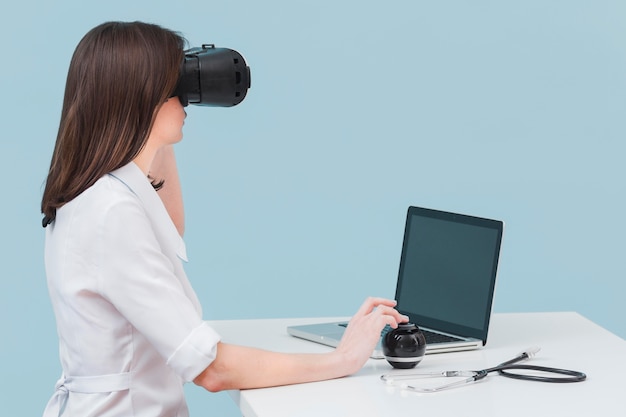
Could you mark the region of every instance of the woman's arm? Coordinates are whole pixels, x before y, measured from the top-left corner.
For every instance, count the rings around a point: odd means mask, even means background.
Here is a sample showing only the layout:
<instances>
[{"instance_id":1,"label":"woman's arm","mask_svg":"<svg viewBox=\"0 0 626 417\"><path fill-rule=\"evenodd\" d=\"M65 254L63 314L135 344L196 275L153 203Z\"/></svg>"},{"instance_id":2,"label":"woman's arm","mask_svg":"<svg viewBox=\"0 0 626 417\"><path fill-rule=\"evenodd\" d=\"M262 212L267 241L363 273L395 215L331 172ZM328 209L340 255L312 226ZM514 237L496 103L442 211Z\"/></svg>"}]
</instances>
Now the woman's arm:
<instances>
[{"instance_id":1,"label":"woman's arm","mask_svg":"<svg viewBox=\"0 0 626 417\"><path fill-rule=\"evenodd\" d=\"M163 187L157 192L163 202L167 211L172 219L180 235L183 236L185 219L184 218L184 211L181 186L175 156L173 145L169 145L160 149L156 154L152 162L149 175L157 182L163 181Z\"/></svg>"},{"instance_id":2,"label":"woman's arm","mask_svg":"<svg viewBox=\"0 0 626 417\"><path fill-rule=\"evenodd\" d=\"M395 301L377 298L368 298L351 320L339 345L333 352L322 354L297 354L281 353L221 343L218 344L216 359L193 382L213 392L230 389L242 389L275 386L325 380L342 377L358 371L368 359L380 337L381 332L386 325L396 328L398 323L408 321L408 317L402 315L393 308Z\"/></svg>"}]
</instances>

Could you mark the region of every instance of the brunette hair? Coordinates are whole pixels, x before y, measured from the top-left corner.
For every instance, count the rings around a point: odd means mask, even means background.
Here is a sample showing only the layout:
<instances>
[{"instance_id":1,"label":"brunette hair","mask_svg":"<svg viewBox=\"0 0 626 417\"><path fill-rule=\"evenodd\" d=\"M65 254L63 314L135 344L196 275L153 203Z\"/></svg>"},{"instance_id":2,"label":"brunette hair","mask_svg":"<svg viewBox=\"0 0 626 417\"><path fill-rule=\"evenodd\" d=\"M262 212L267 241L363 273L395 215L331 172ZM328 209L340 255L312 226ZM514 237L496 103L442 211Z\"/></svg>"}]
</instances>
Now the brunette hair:
<instances>
[{"instance_id":1,"label":"brunette hair","mask_svg":"<svg viewBox=\"0 0 626 417\"><path fill-rule=\"evenodd\" d=\"M157 109L170 97L176 87L184 55L185 39L179 34L156 25L140 22L106 22L90 30L79 43L74 53L69 67L59 128L42 199L41 208L44 218L41 224L45 227L55 219L57 209L69 202L95 183L102 176L131 162L144 147L153 124Z\"/></svg>"}]
</instances>

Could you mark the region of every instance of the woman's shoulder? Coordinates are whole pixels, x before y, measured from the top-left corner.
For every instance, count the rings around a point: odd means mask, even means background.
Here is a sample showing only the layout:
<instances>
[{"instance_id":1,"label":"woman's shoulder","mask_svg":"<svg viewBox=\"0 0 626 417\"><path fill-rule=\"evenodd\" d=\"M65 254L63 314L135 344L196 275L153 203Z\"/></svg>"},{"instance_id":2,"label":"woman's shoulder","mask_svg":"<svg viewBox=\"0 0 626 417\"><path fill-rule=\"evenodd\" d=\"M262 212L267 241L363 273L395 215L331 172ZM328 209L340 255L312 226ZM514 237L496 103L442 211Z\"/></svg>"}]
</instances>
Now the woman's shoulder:
<instances>
[{"instance_id":1,"label":"woman's shoulder","mask_svg":"<svg viewBox=\"0 0 626 417\"><path fill-rule=\"evenodd\" d=\"M94 209L98 207L104 209L125 202L139 202L136 195L130 187L126 184L110 174L107 174L102 177L92 186L86 190L78 197L94 205Z\"/></svg>"},{"instance_id":2,"label":"woman's shoulder","mask_svg":"<svg viewBox=\"0 0 626 417\"><path fill-rule=\"evenodd\" d=\"M160 198L148 179L136 165L132 163L101 177L98 181L69 203L57 210L57 225L63 224L73 230L80 229L89 234L101 236L109 236L112 231L119 234L126 235L132 230L140 228L146 232L155 228L162 231L164 236L175 235L180 238Z\"/></svg>"},{"instance_id":3,"label":"woman's shoulder","mask_svg":"<svg viewBox=\"0 0 626 417\"><path fill-rule=\"evenodd\" d=\"M132 207L137 208L141 207L141 203L131 188L126 184L110 174L106 174L74 199L59 209L57 213L57 220L72 218L72 223L88 223L92 225L98 223L110 221L111 214L123 210L127 210Z\"/></svg>"}]
</instances>

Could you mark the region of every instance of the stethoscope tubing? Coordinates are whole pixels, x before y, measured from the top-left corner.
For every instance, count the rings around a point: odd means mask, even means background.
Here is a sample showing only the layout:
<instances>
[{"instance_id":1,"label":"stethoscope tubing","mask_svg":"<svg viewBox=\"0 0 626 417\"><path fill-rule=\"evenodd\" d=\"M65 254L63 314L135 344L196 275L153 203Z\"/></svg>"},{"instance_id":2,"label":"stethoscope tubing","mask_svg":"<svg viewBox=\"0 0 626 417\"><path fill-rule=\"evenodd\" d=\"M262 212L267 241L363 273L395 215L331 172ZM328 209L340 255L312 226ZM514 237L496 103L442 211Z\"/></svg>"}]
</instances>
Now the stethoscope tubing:
<instances>
[{"instance_id":1,"label":"stethoscope tubing","mask_svg":"<svg viewBox=\"0 0 626 417\"><path fill-rule=\"evenodd\" d=\"M580 382L586 380L586 374L578 371L564 369L530 365L512 365L499 366L486 371L496 371L501 375L510 378L531 381L553 383L567 383ZM511 370L520 370L537 371L549 374L565 375L564 377L532 375L520 374L513 372L508 372Z\"/></svg>"}]
</instances>

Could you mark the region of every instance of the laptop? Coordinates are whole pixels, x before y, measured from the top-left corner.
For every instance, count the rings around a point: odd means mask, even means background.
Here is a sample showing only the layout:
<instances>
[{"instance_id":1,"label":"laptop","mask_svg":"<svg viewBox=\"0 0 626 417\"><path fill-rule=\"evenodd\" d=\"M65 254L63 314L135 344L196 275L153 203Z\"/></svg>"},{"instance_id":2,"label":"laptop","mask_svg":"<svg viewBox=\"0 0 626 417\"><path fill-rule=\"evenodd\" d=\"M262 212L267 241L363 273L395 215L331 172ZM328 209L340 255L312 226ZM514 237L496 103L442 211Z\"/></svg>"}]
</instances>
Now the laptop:
<instances>
[{"instance_id":1,"label":"laptop","mask_svg":"<svg viewBox=\"0 0 626 417\"><path fill-rule=\"evenodd\" d=\"M498 264L504 225L502 221L426 208L412 206L408 208L395 295L398 310L409 317L411 322L415 323L426 336L427 343L426 354L478 349L486 344L493 302ZM287 331L292 336L335 347L339 344L347 322L324 323L288 326ZM380 341L370 357L379 359L384 358Z\"/></svg>"}]
</instances>

